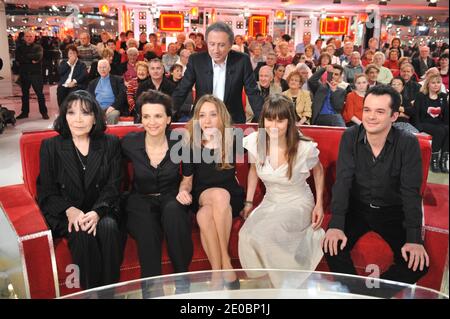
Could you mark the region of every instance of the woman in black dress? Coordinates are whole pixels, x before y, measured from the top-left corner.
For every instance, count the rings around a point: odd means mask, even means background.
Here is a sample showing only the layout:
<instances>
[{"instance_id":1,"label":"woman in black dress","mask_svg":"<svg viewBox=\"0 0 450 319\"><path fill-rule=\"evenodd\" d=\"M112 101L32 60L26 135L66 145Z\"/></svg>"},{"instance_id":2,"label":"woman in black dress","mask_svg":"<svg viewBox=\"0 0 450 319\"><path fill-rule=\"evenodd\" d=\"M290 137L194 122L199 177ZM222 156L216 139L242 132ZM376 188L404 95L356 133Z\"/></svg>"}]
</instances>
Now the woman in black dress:
<instances>
[{"instance_id":1,"label":"woman in black dress","mask_svg":"<svg viewBox=\"0 0 450 319\"><path fill-rule=\"evenodd\" d=\"M120 216L119 205L122 172L120 142L116 136L104 134L105 122L102 110L94 98L87 91L76 91L69 94L61 105L60 114L55 122L55 129L60 135L42 141L40 152L40 174L37 181L37 194L39 206L55 238L62 237L67 238L73 261L79 267L81 288L87 289L115 283L119 281L123 247L122 234L119 229Z\"/></svg>"},{"instance_id":2,"label":"woman in black dress","mask_svg":"<svg viewBox=\"0 0 450 319\"><path fill-rule=\"evenodd\" d=\"M440 172L449 173L449 112L448 95L441 92L442 79L439 74L434 74L427 77L415 101L415 105L417 113L417 120L416 127L422 132L432 135L432 147L431 170L434 172Z\"/></svg>"},{"instance_id":3,"label":"woman in black dress","mask_svg":"<svg viewBox=\"0 0 450 319\"><path fill-rule=\"evenodd\" d=\"M191 202L190 192L192 183L191 170L186 170L186 165L182 165L182 174L180 174L181 155L172 149L181 143L181 135L177 138L172 139L170 130L172 102L169 96L161 92L151 90L141 94L136 103L136 110L144 127L145 132L133 132L126 135L122 140L122 147L124 155L133 163L134 175L132 190L126 204L127 220L127 228L132 237L136 240L141 267L141 278L160 275L162 271L161 265L162 245L163 236L166 238L168 253L173 265L174 272L187 272L193 253L190 218L188 209Z\"/></svg>"},{"instance_id":4,"label":"woman in black dress","mask_svg":"<svg viewBox=\"0 0 450 319\"><path fill-rule=\"evenodd\" d=\"M233 130L231 126L231 117L222 101L211 95L205 95L198 100L193 117L187 124L188 135L192 153L191 157L192 163L190 167L194 176L193 185L193 208L197 213L196 217L200 230L202 244L213 270L228 269L233 269L228 248L233 217L238 217L244 203L244 191L238 184L235 173L235 167L236 157L233 136ZM238 288L239 282L234 272L225 272L223 278L227 287L231 288ZM213 284L221 283L221 274L217 273L213 275Z\"/></svg>"}]
</instances>

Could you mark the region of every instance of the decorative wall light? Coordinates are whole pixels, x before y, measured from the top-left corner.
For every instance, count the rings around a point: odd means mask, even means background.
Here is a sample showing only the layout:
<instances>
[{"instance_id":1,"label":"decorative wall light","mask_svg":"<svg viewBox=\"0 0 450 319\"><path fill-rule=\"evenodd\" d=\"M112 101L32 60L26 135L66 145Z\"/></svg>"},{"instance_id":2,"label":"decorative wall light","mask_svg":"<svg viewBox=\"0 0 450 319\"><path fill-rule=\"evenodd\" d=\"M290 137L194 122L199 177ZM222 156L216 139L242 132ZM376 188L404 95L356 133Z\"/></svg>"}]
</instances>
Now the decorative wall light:
<instances>
[{"instance_id":1,"label":"decorative wall light","mask_svg":"<svg viewBox=\"0 0 450 319\"><path fill-rule=\"evenodd\" d=\"M283 10L277 10L275 14L275 18L279 20L284 20L286 18L285 11Z\"/></svg>"},{"instance_id":2,"label":"decorative wall light","mask_svg":"<svg viewBox=\"0 0 450 319\"><path fill-rule=\"evenodd\" d=\"M107 14L109 13L109 9L108 5L104 4L100 6L99 9L102 14Z\"/></svg>"}]
</instances>

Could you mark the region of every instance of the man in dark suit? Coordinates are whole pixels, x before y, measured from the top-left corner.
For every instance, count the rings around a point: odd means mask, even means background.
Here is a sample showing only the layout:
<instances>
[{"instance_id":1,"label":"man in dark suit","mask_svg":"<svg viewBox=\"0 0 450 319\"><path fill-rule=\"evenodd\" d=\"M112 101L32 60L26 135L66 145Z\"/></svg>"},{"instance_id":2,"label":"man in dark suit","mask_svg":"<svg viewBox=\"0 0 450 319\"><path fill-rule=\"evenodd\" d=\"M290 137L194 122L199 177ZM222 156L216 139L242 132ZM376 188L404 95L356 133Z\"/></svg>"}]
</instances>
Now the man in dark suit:
<instances>
[{"instance_id":1,"label":"man in dark suit","mask_svg":"<svg viewBox=\"0 0 450 319\"><path fill-rule=\"evenodd\" d=\"M33 31L26 31L24 37L25 43L17 47L15 54L16 61L19 66L19 74L21 82L22 96L22 109L20 115L15 118L20 119L28 118L29 108L29 94L30 86L33 87L38 99L39 110L43 119L49 119L43 91L43 78L42 69L43 49L41 45L35 43L35 35Z\"/></svg>"},{"instance_id":2,"label":"man in dark suit","mask_svg":"<svg viewBox=\"0 0 450 319\"><path fill-rule=\"evenodd\" d=\"M76 45L71 45L67 47L67 53L68 59L61 62L58 68L58 72L60 79L58 83L57 92L57 98L58 106L60 106L65 98L70 92L75 91L81 89L85 89L87 85L87 74L88 76L86 65L78 59L78 51Z\"/></svg>"},{"instance_id":3,"label":"man in dark suit","mask_svg":"<svg viewBox=\"0 0 450 319\"><path fill-rule=\"evenodd\" d=\"M258 119L264 101L257 86L253 72L249 56L243 53L230 50L234 40L234 33L226 23L218 22L209 26L206 32L206 40L208 48L208 52L203 52L196 54L190 56L184 76L172 95L176 113L178 111L195 84L196 96L196 100L206 94L213 94L224 102L232 118L235 123L244 123L246 119L242 102L242 91L244 87L255 114L255 120Z\"/></svg>"},{"instance_id":4,"label":"man in dark suit","mask_svg":"<svg viewBox=\"0 0 450 319\"><path fill-rule=\"evenodd\" d=\"M435 67L435 64L433 60L429 55L430 55L430 48L427 46L421 46L419 49L419 57L413 59L412 63L414 67L416 74L421 78L423 78L426 72L429 68Z\"/></svg>"},{"instance_id":5,"label":"man in dark suit","mask_svg":"<svg viewBox=\"0 0 450 319\"><path fill-rule=\"evenodd\" d=\"M107 124L117 124L120 114L126 114L128 110L126 95L126 89L122 78L121 77L110 74L110 66L108 60L100 60L98 63L98 70L100 77L93 80L89 83L88 90L96 99L105 113Z\"/></svg>"}]
</instances>

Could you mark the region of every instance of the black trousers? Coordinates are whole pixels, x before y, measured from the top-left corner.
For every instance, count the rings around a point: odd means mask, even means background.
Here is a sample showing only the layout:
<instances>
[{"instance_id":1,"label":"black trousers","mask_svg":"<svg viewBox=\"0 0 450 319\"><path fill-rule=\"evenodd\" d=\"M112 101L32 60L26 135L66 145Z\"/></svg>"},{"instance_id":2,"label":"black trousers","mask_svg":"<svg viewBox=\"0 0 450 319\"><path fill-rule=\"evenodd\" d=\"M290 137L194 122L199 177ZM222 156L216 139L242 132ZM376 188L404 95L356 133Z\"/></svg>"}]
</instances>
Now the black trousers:
<instances>
[{"instance_id":1,"label":"black trousers","mask_svg":"<svg viewBox=\"0 0 450 319\"><path fill-rule=\"evenodd\" d=\"M61 107L61 105L66 97L72 92L80 89L78 86L71 88L64 87L60 85L58 85L57 90L57 102L59 107Z\"/></svg>"},{"instance_id":2,"label":"black trousers","mask_svg":"<svg viewBox=\"0 0 450 319\"><path fill-rule=\"evenodd\" d=\"M120 276L120 270L123 254L123 235L119 228L117 220L107 215L100 219L97 225L96 236L81 230L76 232L73 227L70 234L67 230L67 220L58 225L59 232L64 234L64 237L67 237L70 250L74 264L78 266L80 271L80 284L83 289L88 289L100 286L112 284L119 282Z\"/></svg>"},{"instance_id":3,"label":"black trousers","mask_svg":"<svg viewBox=\"0 0 450 319\"><path fill-rule=\"evenodd\" d=\"M21 81L22 97L22 108L21 112L24 114L29 114L29 96L30 86L32 87L38 98L39 110L42 115L47 114L47 108L45 104L45 98L43 92L43 79L41 74L35 75L21 74L20 77Z\"/></svg>"},{"instance_id":4,"label":"black trousers","mask_svg":"<svg viewBox=\"0 0 450 319\"><path fill-rule=\"evenodd\" d=\"M181 204L177 201L174 195L156 196L143 195L134 193L130 195L127 202L127 227L128 231L137 243L141 269L141 278L160 275L162 272L161 262L162 254L162 241L164 236L167 243L168 253L174 268L174 272L187 272L192 258L193 250L191 224L191 219L189 213L188 207Z\"/></svg>"},{"instance_id":5,"label":"black trousers","mask_svg":"<svg viewBox=\"0 0 450 319\"><path fill-rule=\"evenodd\" d=\"M432 152L438 152L442 150L442 152L449 152L449 126L444 124L426 123L421 123L422 131L427 133L432 136Z\"/></svg>"},{"instance_id":6,"label":"black trousers","mask_svg":"<svg viewBox=\"0 0 450 319\"><path fill-rule=\"evenodd\" d=\"M417 282L428 270L425 265L424 271L408 269L408 263L402 258L401 249L406 241L406 231L402 224L404 219L404 215L401 209L401 206L397 207L376 209L364 204L354 204L346 218L345 231L347 238L347 244L343 250L338 249L338 255L332 256L328 253L324 254L328 264L332 272L357 275L350 253L358 239L368 232L373 231L379 234L389 245L394 255L394 261L390 268L380 276L380 279L391 280L411 284ZM405 287L400 286L396 289L392 289L392 287L381 284L380 289L367 287L359 281L352 278L347 278L343 283L348 287L351 292L356 293L386 298L390 298Z\"/></svg>"}]
</instances>

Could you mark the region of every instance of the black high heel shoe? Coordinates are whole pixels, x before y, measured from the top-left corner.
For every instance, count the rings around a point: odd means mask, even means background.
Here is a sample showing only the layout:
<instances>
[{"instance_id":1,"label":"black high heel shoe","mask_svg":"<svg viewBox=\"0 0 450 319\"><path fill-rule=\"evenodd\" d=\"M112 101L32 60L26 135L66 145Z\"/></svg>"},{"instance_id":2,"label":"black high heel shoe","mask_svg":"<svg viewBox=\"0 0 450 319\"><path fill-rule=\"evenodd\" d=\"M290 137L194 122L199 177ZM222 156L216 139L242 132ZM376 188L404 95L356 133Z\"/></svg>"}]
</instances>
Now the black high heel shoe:
<instances>
[{"instance_id":1,"label":"black high heel shoe","mask_svg":"<svg viewBox=\"0 0 450 319\"><path fill-rule=\"evenodd\" d=\"M228 289L229 290L239 290L240 288L240 282L238 278L237 279L231 282L224 281L224 287Z\"/></svg>"}]
</instances>

